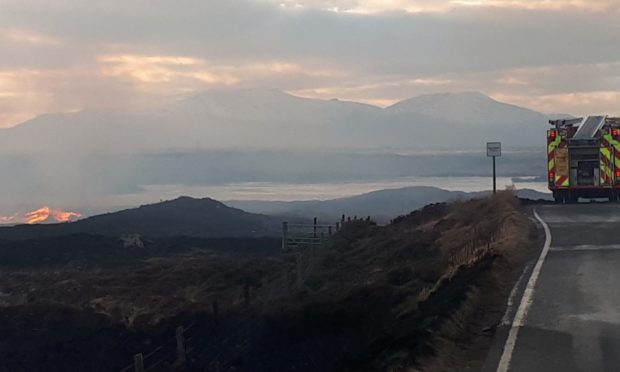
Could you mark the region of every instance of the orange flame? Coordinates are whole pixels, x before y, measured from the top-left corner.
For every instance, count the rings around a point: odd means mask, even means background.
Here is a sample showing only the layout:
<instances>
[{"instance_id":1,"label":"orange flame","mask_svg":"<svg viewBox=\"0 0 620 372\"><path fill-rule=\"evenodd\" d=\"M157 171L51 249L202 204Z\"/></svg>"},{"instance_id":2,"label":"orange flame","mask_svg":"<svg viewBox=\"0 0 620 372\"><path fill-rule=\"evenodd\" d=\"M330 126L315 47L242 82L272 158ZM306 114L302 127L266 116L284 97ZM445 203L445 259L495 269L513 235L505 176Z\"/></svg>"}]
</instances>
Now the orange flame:
<instances>
[{"instance_id":1,"label":"orange flame","mask_svg":"<svg viewBox=\"0 0 620 372\"><path fill-rule=\"evenodd\" d=\"M0 224L14 224L19 223L34 224L46 222L68 222L81 217L81 213L64 211L65 210L51 208L47 206L27 213L22 217L18 214L4 216L0 215Z\"/></svg>"},{"instance_id":2,"label":"orange flame","mask_svg":"<svg viewBox=\"0 0 620 372\"><path fill-rule=\"evenodd\" d=\"M0 224L5 224L12 223L16 221L18 216L16 213L15 215L9 216L0 216Z\"/></svg>"},{"instance_id":3,"label":"orange flame","mask_svg":"<svg viewBox=\"0 0 620 372\"><path fill-rule=\"evenodd\" d=\"M25 223L30 224L35 224L51 220L55 220L57 222L67 222L74 218L78 218L81 217L81 214L76 212L69 212L58 209L53 209L47 206L34 211L28 212L25 216Z\"/></svg>"}]
</instances>

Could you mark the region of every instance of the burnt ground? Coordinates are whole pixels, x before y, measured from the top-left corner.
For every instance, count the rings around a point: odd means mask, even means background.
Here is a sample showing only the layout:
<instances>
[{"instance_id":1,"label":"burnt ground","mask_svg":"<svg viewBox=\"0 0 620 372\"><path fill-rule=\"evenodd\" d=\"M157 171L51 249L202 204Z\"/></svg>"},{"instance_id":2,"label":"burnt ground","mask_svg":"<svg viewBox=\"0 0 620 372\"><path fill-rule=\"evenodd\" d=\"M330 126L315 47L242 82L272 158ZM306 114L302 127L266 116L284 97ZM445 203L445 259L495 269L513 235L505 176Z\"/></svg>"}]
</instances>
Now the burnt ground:
<instances>
[{"instance_id":1,"label":"burnt ground","mask_svg":"<svg viewBox=\"0 0 620 372\"><path fill-rule=\"evenodd\" d=\"M294 252L280 252L277 239L204 239L174 238L146 240L143 248L125 248L113 238L77 236L27 241L3 241L0 251L0 371L117 371L131 364L133 353L144 352L146 369L170 371L175 359L174 331L177 326L186 326L187 371L342 371L477 370L495 327L503 314L506 299L525 262L533 255L537 231L521 210L517 200L506 192L493 198L429 206L381 227L370 221L352 221L324 247Z\"/></svg>"}]
</instances>

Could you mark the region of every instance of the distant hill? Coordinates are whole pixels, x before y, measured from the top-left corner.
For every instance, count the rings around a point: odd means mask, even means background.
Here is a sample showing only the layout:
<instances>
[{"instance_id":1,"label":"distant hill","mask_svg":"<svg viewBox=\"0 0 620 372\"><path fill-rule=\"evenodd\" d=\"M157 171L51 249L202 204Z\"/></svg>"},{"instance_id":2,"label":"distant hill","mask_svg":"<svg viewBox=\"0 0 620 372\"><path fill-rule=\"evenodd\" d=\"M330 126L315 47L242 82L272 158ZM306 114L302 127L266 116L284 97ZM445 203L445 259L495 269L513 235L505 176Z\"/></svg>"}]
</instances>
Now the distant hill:
<instances>
[{"instance_id":1,"label":"distant hill","mask_svg":"<svg viewBox=\"0 0 620 372\"><path fill-rule=\"evenodd\" d=\"M47 237L74 234L88 234L118 237L129 234L139 234L146 237L162 237L179 236L202 237L250 237L274 235L279 234L279 220L262 215L249 213L225 205L209 198L197 199L186 197L181 197L174 200L149 205L145 205L138 208L100 215L71 223L40 225L24 225L0 228L0 239L17 239Z\"/></svg>"},{"instance_id":2,"label":"distant hill","mask_svg":"<svg viewBox=\"0 0 620 372\"><path fill-rule=\"evenodd\" d=\"M405 100L388 107L386 111L402 113L418 114L430 117L468 125L474 130L478 127L487 126L514 126L518 128L522 128L527 125L535 123L537 127L544 126L549 116L528 109L497 101L479 92L465 92L463 93L445 93L425 95Z\"/></svg>"},{"instance_id":3,"label":"distant hill","mask_svg":"<svg viewBox=\"0 0 620 372\"><path fill-rule=\"evenodd\" d=\"M370 216L382 222L387 221L397 216L407 214L428 204L463 199L470 199L489 195L491 191L470 193L458 191L449 191L434 187L417 187L396 188L376 191L355 196L323 201L297 201L289 202L267 201L227 201L226 204L257 213L261 213L269 215L279 215L295 217L308 217L315 216L323 219L336 220L342 215L363 217ZM516 191L517 196L532 199L550 199L550 194L545 194L532 190L525 189Z\"/></svg>"}]
</instances>

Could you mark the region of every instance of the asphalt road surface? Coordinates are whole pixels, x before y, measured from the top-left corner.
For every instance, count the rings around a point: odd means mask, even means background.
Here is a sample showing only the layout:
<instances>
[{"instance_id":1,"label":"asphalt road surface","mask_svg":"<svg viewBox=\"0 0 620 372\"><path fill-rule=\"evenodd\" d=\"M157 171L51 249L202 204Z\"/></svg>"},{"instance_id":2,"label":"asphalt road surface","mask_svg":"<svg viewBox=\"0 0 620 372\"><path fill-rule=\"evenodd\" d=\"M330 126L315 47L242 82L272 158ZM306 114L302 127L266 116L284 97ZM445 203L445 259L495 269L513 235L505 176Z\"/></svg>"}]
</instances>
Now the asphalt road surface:
<instances>
[{"instance_id":1,"label":"asphalt road surface","mask_svg":"<svg viewBox=\"0 0 620 372\"><path fill-rule=\"evenodd\" d=\"M547 243L539 260L532 265L517 285L503 324L496 333L496 339L483 370L499 372L552 371L568 372L577 371L620 371L620 204L539 205L536 209L546 232Z\"/></svg>"}]
</instances>

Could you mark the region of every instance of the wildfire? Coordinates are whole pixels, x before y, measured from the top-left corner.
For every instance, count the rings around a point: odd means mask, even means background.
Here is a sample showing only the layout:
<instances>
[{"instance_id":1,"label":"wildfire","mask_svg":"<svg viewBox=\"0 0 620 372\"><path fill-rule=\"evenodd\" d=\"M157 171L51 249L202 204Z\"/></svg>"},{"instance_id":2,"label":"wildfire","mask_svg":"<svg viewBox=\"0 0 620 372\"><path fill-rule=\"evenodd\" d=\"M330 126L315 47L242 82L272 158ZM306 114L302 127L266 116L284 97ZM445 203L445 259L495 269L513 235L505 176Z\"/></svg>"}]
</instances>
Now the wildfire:
<instances>
[{"instance_id":1,"label":"wildfire","mask_svg":"<svg viewBox=\"0 0 620 372\"><path fill-rule=\"evenodd\" d=\"M0 216L0 224L5 224L12 223L16 221L18 216L16 213L15 215L9 216Z\"/></svg>"},{"instance_id":2,"label":"wildfire","mask_svg":"<svg viewBox=\"0 0 620 372\"><path fill-rule=\"evenodd\" d=\"M65 210L51 208L46 206L31 212L26 213L23 218L20 218L18 214L10 216L0 216L0 224L20 223L35 224L46 222L67 222L81 217L81 213L64 211Z\"/></svg>"},{"instance_id":3,"label":"wildfire","mask_svg":"<svg viewBox=\"0 0 620 372\"><path fill-rule=\"evenodd\" d=\"M81 214L76 212L68 212L58 209L53 209L49 207L44 207L34 211L30 212L29 211L26 215L25 223L30 224L35 224L51 220L55 220L57 222L68 222L73 218L77 218L81 217Z\"/></svg>"}]
</instances>

